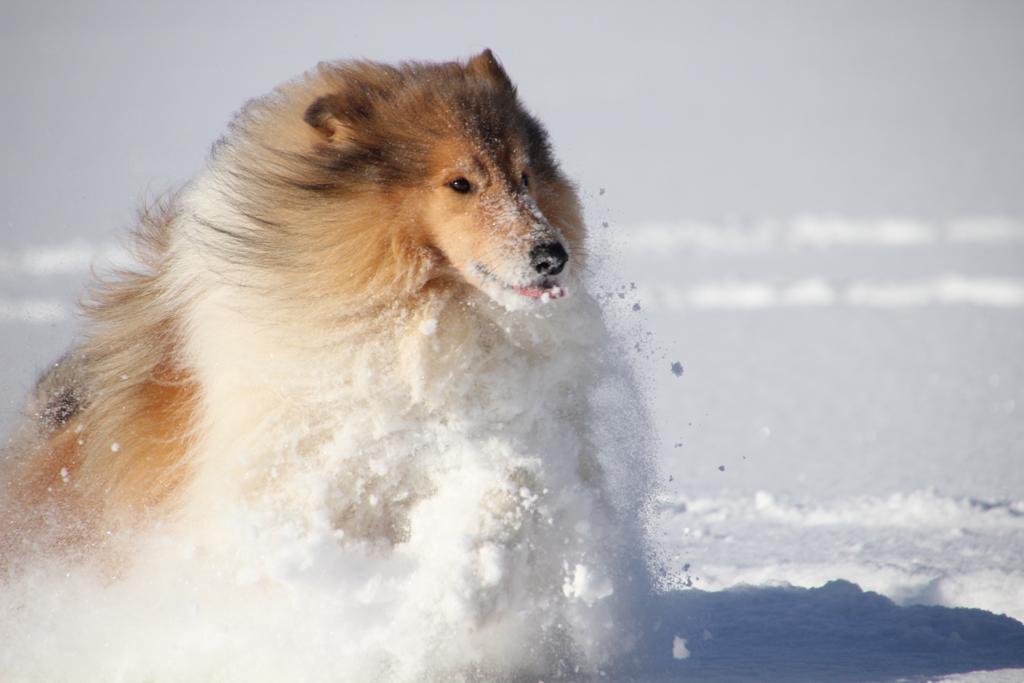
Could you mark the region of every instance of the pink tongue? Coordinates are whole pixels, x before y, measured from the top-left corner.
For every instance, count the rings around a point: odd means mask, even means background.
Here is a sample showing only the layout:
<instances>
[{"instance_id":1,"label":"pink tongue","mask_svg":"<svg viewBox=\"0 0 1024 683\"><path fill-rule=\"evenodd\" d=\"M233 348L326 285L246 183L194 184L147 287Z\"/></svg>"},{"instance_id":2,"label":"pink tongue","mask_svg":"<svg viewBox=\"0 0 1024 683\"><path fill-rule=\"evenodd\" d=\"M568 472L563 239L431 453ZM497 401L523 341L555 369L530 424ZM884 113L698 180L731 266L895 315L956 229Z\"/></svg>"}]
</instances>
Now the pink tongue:
<instances>
[{"instance_id":1,"label":"pink tongue","mask_svg":"<svg viewBox=\"0 0 1024 683\"><path fill-rule=\"evenodd\" d=\"M545 288L529 287L516 287L515 291L524 296L531 298L538 299L547 294L552 299L560 298L563 294L563 290L557 286L549 289Z\"/></svg>"}]
</instances>

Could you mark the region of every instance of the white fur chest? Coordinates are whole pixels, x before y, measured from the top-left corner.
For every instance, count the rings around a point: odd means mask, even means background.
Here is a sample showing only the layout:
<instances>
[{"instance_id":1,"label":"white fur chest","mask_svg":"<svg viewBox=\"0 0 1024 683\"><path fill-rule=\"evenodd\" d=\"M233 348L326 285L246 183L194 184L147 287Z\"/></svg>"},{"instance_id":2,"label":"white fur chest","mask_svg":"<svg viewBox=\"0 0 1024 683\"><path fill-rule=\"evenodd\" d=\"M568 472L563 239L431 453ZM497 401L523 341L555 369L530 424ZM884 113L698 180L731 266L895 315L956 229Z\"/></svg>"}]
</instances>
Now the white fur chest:
<instances>
[{"instance_id":1,"label":"white fur chest","mask_svg":"<svg viewBox=\"0 0 1024 683\"><path fill-rule=\"evenodd\" d=\"M191 463L194 477L180 508L180 530L205 553L215 553L243 585L268 586L312 581L347 611L371 609L364 632L393 634L407 628L423 651L402 653L412 672L443 650L448 663L483 659L544 662L544 650L572 639L583 661L598 662L613 651L602 639L617 607L611 600L623 530L613 520L589 437L590 401L606 336L595 304L584 295L540 306L533 312L507 312L485 299L428 298L415 309L338 328L317 306L290 307L256 289L225 284L196 253L186 251L178 271L191 274L185 357L200 387L200 419ZM380 645L382 660L394 661L391 642Z\"/></svg>"}]
</instances>

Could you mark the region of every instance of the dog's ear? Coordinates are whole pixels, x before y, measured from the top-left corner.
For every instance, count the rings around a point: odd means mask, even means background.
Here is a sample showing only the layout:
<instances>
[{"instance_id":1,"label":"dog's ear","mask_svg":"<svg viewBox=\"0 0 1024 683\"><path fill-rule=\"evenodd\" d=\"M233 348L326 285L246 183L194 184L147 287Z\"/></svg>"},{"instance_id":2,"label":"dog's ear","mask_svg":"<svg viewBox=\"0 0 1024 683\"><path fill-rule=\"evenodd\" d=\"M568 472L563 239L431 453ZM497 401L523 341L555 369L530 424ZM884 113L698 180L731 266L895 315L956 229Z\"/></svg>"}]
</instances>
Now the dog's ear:
<instances>
[{"instance_id":1,"label":"dog's ear","mask_svg":"<svg viewBox=\"0 0 1024 683\"><path fill-rule=\"evenodd\" d=\"M347 127L343 121L345 114L345 107L341 95L332 94L319 97L307 108L303 117L305 122L322 134L324 138L330 141L336 141L346 137Z\"/></svg>"},{"instance_id":2,"label":"dog's ear","mask_svg":"<svg viewBox=\"0 0 1024 683\"><path fill-rule=\"evenodd\" d=\"M489 48L484 50L479 54L470 59L466 66L466 72L479 76L490 79L496 83L505 87L514 88L513 84L505 71L491 50Z\"/></svg>"},{"instance_id":3,"label":"dog's ear","mask_svg":"<svg viewBox=\"0 0 1024 683\"><path fill-rule=\"evenodd\" d=\"M380 88L369 82L361 82L349 85L344 91L336 92L319 97L307 109L304 115L305 122L317 130L329 141L342 141L349 137L352 132L374 118L377 101L382 97Z\"/></svg>"}]
</instances>

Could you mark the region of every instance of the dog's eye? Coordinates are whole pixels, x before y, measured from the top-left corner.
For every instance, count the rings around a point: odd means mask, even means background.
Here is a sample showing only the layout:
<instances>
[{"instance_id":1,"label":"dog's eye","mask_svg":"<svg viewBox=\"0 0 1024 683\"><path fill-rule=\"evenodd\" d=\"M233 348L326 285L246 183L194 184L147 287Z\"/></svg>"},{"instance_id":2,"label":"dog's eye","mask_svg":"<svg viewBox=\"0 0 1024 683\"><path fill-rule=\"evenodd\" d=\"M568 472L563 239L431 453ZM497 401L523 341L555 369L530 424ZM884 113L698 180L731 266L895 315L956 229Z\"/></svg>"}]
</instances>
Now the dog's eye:
<instances>
[{"instance_id":1,"label":"dog's eye","mask_svg":"<svg viewBox=\"0 0 1024 683\"><path fill-rule=\"evenodd\" d=\"M524 172L521 178L522 184L524 188L528 188L529 186L529 178L528 174Z\"/></svg>"},{"instance_id":2,"label":"dog's eye","mask_svg":"<svg viewBox=\"0 0 1024 683\"><path fill-rule=\"evenodd\" d=\"M449 187L456 192L464 194L469 192L472 188L471 184L465 177L460 177L448 183Z\"/></svg>"}]
</instances>

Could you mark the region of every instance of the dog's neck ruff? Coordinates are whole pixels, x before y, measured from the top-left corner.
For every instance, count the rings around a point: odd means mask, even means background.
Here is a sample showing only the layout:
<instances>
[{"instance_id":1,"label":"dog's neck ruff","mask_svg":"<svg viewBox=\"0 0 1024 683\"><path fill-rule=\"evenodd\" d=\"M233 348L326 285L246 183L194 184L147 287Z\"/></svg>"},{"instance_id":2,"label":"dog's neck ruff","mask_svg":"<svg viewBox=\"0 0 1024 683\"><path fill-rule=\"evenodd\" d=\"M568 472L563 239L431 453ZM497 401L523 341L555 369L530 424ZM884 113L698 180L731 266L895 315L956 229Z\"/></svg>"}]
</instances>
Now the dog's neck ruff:
<instances>
[{"instance_id":1,"label":"dog's neck ruff","mask_svg":"<svg viewBox=\"0 0 1024 683\"><path fill-rule=\"evenodd\" d=\"M181 523L202 531L210 545L238 544L243 555L253 528L260 528L258 575L270 577L296 572L325 561L342 573L365 552L375 553L378 573L403 576L402 585L381 609L389 630L397 624L415 628L442 598L453 612L436 616L461 635L451 642L475 655L451 653L450 661L479 656L489 638L513 644L521 661L544 660L536 639L511 632L563 628L572 641L574 628L587 637L573 645L583 661L600 661L615 649L594 636L611 617L615 552L622 539L602 490L600 468L588 442L589 399L605 335L596 303L583 294L529 311L509 311L473 288L444 288L369 320L349 319L344 329L316 308L294 309L260 288L240 284L236 264L212 263L185 231L174 256L189 303L184 354L200 385L201 416L193 461L194 481L185 494ZM438 594L425 603L421 583Z\"/></svg>"}]
</instances>

